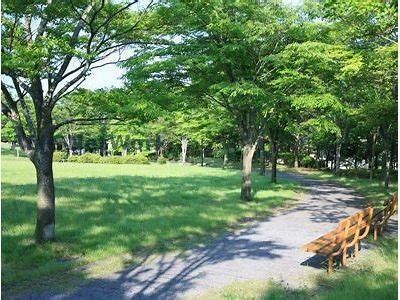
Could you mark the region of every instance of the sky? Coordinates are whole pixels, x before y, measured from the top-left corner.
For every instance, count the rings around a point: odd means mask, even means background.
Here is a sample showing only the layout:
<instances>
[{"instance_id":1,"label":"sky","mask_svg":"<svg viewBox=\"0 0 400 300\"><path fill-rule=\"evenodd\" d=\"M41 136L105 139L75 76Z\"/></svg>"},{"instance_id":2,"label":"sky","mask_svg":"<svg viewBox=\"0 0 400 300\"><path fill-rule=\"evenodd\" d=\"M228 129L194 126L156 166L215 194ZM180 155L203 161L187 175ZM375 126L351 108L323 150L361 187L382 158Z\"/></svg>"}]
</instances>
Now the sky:
<instances>
[{"instance_id":1,"label":"sky","mask_svg":"<svg viewBox=\"0 0 400 300\"><path fill-rule=\"evenodd\" d=\"M81 87L93 90L103 88L122 87L123 83L122 77L125 71L121 68L115 65L107 65L103 67L93 70L92 74L86 78L85 82L81 86ZM301 4L303 0L284 0L284 2L294 6ZM108 61L112 61L112 57L111 59Z\"/></svg>"}]
</instances>

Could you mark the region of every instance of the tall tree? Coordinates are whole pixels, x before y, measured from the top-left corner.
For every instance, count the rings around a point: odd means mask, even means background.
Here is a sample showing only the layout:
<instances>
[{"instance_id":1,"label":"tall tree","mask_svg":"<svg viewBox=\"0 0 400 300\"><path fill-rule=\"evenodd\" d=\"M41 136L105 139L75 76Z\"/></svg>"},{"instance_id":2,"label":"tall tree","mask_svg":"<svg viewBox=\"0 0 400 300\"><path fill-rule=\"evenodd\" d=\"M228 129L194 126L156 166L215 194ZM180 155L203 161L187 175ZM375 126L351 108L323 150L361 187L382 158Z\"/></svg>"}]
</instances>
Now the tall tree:
<instances>
[{"instance_id":1,"label":"tall tree","mask_svg":"<svg viewBox=\"0 0 400 300\"><path fill-rule=\"evenodd\" d=\"M210 1L206 4L196 1L178 1L169 1L160 15L159 20L167 25L167 30L161 33L170 38L174 37L174 43L167 47L142 54L145 68L153 80L161 80L166 83L179 82L183 92L196 96L198 100L216 104L227 111L239 130L243 162L241 196L242 200L251 200L251 181L252 161L259 139L264 133L264 113L268 104L274 101L262 82L262 77L266 78L271 64L266 64L266 58L271 55L277 53L293 40L293 36L301 36L301 24L295 22L295 13L287 7L276 2L222 1Z\"/></svg>"}]
</instances>

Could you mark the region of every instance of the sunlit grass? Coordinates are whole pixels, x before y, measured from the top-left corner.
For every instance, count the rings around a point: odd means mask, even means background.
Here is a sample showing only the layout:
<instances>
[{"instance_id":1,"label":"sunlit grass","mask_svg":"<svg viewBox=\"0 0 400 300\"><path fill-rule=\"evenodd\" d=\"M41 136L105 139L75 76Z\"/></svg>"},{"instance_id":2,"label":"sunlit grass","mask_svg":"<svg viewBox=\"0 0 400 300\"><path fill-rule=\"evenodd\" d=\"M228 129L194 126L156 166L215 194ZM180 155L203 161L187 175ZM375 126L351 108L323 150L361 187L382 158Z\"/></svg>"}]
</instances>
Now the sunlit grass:
<instances>
[{"instance_id":1,"label":"sunlit grass","mask_svg":"<svg viewBox=\"0 0 400 300\"><path fill-rule=\"evenodd\" d=\"M319 179L328 180L353 189L366 198L366 200L375 206L381 206L389 196L393 194L397 189L397 181L392 181L389 186L389 188L385 188L382 180L375 179L371 180L363 178L352 177L342 176L336 176L330 172L324 172L315 170L303 169L286 169L294 172L299 172L311 178Z\"/></svg>"},{"instance_id":2,"label":"sunlit grass","mask_svg":"<svg viewBox=\"0 0 400 300\"><path fill-rule=\"evenodd\" d=\"M239 171L174 164L160 165L127 165L55 163L54 167L56 190L56 242L39 246L32 241L36 215L35 175L33 165L25 158L16 159L9 154L2 157L2 279L3 287L14 287L17 283L34 281L40 276L51 276L78 266L125 253L137 253L143 251L158 253L173 250L181 250L196 243L203 243L244 218L267 215L271 208L288 202L294 198L297 185L292 182L284 181L276 185L270 184L267 178L254 174L253 178L255 201L246 203L239 200L241 179Z\"/></svg>"}]
</instances>

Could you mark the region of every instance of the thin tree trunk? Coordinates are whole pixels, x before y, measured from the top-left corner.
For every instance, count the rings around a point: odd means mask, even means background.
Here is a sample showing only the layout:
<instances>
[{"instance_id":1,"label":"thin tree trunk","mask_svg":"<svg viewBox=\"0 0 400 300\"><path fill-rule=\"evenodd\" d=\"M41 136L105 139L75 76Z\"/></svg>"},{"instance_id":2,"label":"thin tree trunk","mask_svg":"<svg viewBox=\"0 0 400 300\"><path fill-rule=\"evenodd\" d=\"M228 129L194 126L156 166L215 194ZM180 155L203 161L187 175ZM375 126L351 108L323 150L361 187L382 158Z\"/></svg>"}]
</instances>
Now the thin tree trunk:
<instances>
[{"instance_id":1,"label":"thin tree trunk","mask_svg":"<svg viewBox=\"0 0 400 300\"><path fill-rule=\"evenodd\" d=\"M373 179L373 175L375 167L375 163L376 163L375 159L376 151L376 146L377 132L375 131L372 136L371 148L370 165L370 170L369 179L371 180Z\"/></svg>"},{"instance_id":2,"label":"thin tree trunk","mask_svg":"<svg viewBox=\"0 0 400 300\"><path fill-rule=\"evenodd\" d=\"M184 163L186 162L187 147L188 143L188 139L186 137L182 137L181 140L181 162Z\"/></svg>"},{"instance_id":3,"label":"thin tree trunk","mask_svg":"<svg viewBox=\"0 0 400 300\"><path fill-rule=\"evenodd\" d=\"M36 241L40 243L53 240L55 239L55 193L52 164L54 149L54 140L51 122L42 126L40 135L36 144L36 149L32 160L35 166L37 181L37 193L38 197L37 204L37 217L35 235Z\"/></svg>"},{"instance_id":4,"label":"thin tree trunk","mask_svg":"<svg viewBox=\"0 0 400 300\"><path fill-rule=\"evenodd\" d=\"M201 166L203 167L204 166L205 154L205 148L203 147L201 151Z\"/></svg>"},{"instance_id":5,"label":"thin tree trunk","mask_svg":"<svg viewBox=\"0 0 400 300\"><path fill-rule=\"evenodd\" d=\"M223 167L221 168L225 169L227 165L228 161L228 147L227 143L224 143L223 148L224 146L224 152L223 163Z\"/></svg>"},{"instance_id":6,"label":"thin tree trunk","mask_svg":"<svg viewBox=\"0 0 400 300\"><path fill-rule=\"evenodd\" d=\"M329 164L329 151L326 151L325 167L326 168L328 168Z\"/></svg>"},{"instance_id":7,"label":"thin tree trunk","mask_svg":"<svg viewBox=\"0 0 400 300\"><path fill-rule=\"evenodd\" d=\"M265 157L264 144L265 146L264 138L261 138L260 141L260 175L264 176L266 172L265 163Z\"/></svg>"},{"instance_id":8,"label":"thin tree trunk","mask_svg":"<svg viewBox=\"0 0 400 300\"><path fill-rule=\"evenodd\" d=\"M391 146L390 157L390 161L389 165L390 169L389 171L393 170L395 169L396 155L397 155L396 142L395 138L392 138Z\"/></svg>"},{"instance_id":9,"label":"thin tree trunk","mask_svg":"<svg viewBox=\"0 0 400 300\"><path fill-rule=\"evenodd\" d=\"M64 136L64 139L68 149L69 156L72 156L73 154L73 138L71 134L66 134L68 135Z\"/></svg>"},{"instance_id":10,"label":"thin tree trunk","mask_svg":"<svg viewBox=\"0 0 400 300\"><path fill-rule=\"evenodd\" d=\"M294 168L298 168L299 166L299 157L298 152L299 151L295 150L294 157Z\"/></svg>"},{"instance_id":11,"label":"thin tree trunk","mask_svg":"<svg viewBox=\"0 0 400 300\"><path fill-rule=\"evenodd\" d=\"M277 142L271 139L271 167L271 182L276 184L277 180Z\"/></svg>"},{"instance_id":12,"label":"thin tree trunk","mask_svg":"<svg viewBox=\"0 0 400 300\"><path fill-rule=\"evenodd\" d=\"M384 148L382 154L382 174L385 188L388 188L390 179L389 168L390 170L389 163L390 165L389 154L391 150L391 140L388 128L382 126L381 129Z\"/></svg>"},{"instance_id":13,"label":"thin tree trunk","mask_svg":"<svg viewBox=\"0 0 400 300\"><path fill-rule=\"evenodd\" d=\"M298 168L299 166L299 137L297 134L295 137L294 155L294 168Z\"/></svg>"},{"instance_id":14,"label":"thin tree trunk","mask_svg":"<svg viewBox=\"0 0 400 300\"><path fill-rule=\"evenodd\" d=\"M390 180L389 171L389 166L388 168L389 158L388 152L386 148L386 146L383 152L382 167L382 174L384 182L384 185L386 189L389 185L389 178Z\"/></svg>"},{"instance_id":15,"label":"thin tree trunk","mask_svg":"<svg viewBox=\"0 0 400 300\"><path fill-rule=\"evenodd\" d=\"M246 201L250 201L252 197L251 196L251 178L252 164L252 160L256 146L257 145L247 144L243 146L242 153L243 160L242 179L241 195L241 199Z\"/></svg>"},{"instance_id":16,"label":"thin tree trunk","mask_svg":"<svg viewBox=\"0 0 400 300\"><path fill-rule=\"evenodd\" d=\"M342 143L342 139L341 138L338 142L337 140L336 147L335 164L335 171L333 172L337 173L340 169L341 152Z\"/></svg>"}]
</instances>

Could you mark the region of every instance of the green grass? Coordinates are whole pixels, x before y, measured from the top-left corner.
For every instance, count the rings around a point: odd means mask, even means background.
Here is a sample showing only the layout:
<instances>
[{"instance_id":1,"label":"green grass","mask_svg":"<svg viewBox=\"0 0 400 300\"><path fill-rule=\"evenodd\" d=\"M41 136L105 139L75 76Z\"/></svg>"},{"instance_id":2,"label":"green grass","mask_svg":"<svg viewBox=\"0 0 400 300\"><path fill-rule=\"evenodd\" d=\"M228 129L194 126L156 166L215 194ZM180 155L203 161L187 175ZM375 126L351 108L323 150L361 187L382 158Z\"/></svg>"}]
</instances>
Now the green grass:
<instances>
[{"instance_id":1,"label":"green grass","mask_svg":"<svg viewBox=\"0 0 400 300\"><path fill-rule=\"evenodd\" d=\"M364 197L369 202L374 206L381 206L388 197L394 193L397 189L397 181L390 182L389 188L385 189L383 182L380 180L375 179L371 180L363 178L340 176L335 176L333 173L313 170L303 169L288 169L288 170L305 174L309 177L317 179L328 180L344 186L353 188L357 192Z\"/></svg>"},{"instance_id":2,"label":"green grass","mask_svg":"<svg viewBox=\"0 0 400 300\"><path fill-rule=\"evenodd\" d=\"M298 186L292 182L284 181L276 185L270 184L267 178L254 174L253 181L255 201L246 203L239 200L240 190L240 172L236 170L225 170L175 164L127 165L55 163L54 168L56 191L56 242L38 246L32 240L36 214L36 191L34 166L25 158L17 158L6 152L2 157L2 288L13 291L18 287L31 287L42 278L54 277L78 266L102 260L116 259L120 254L130 253L134 255L143 252L157 253L175 250L181 250L196 243L204 243L223 231L244 219L268 214L273 207L282 205L295 198Z\"/></svg>"},{"instance_id":3,"label":"green grass","mask_svg":"<svg viewBox=\"0 0 400 300\"><path fill-rule=\"evenodd\" d=\"M350 267L346 269L342 268L335 272L330 276L322 275L316 278L313 286L292 289L283 287L277 283L271 282L254 281L248 282L237 282L218 290L210 291L200 296L199 299L211 300L214 299L236 299L240 300L251 299L266 299L270 300L277 299L281 300L294 299L349 300L381 299L386 300L397 299L397 277L398 279L397 268L398 255L397 246L397 238L392 237L388 237L375 243L376 247L368 255L362 256Z\"/></svg>"}]
</instances>

